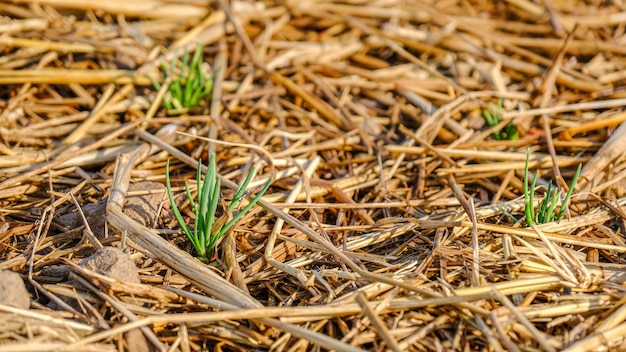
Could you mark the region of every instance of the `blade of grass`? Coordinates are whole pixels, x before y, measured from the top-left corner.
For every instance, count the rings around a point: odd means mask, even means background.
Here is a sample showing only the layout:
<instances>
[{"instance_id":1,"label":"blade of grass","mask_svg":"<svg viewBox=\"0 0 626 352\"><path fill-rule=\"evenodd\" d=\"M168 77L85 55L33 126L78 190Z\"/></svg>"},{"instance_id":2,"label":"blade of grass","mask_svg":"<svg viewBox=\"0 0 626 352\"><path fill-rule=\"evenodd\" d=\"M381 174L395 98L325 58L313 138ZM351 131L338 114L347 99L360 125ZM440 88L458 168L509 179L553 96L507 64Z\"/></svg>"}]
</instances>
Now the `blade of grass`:
<instances>
[{"instance_id":1,"label":"blade of grass","mask_svg":"<svg viewBox=\"0 0 626 352\"><path fill-rule=\"evenodd\" d=\"M254 172L255 174L255 169L256 168L252 167L246 178L241 185L237 189L232 201L229 205L228 210L229 213L231 213L239 202L252 179Z\"/></svg>"},{"instance_id":2,"label":"blade of grass","mask_svg":"<svg viewBox=\"0 0 626 352\"><path fill-rule=\"evenodd\" d=\"M261 191L259 191L253 200L249 202L247 206L243 209L230 221L221 229L220 228L219 236L223 235L235 224L252 208L268 189L271 183L271 179L270 178Z\"/></svg>"},{"instance_id":3,"label":"blade of grass","mask_svg":"<svg viewBox=\"0 0 626 352\"><path fill-rule=\"evenodd\" d=\"M558 221L560 221L565 210L568 206L568 203L576 184L581 172L582 168L582 164L579 164L576 171L574 176L571 182L567 193L561 205L561 209L560 209L556 219Z\"/></svg>"},{"instance_id":4,"label":"blade of grass","mask_svg":"<svg viewBox=\"0 0 626 352\"><path fill-rule=\"evenodd\" d=\"M533 214L532 205L531 194L529 190L529 182L528 177L529 171L529 167L530 149L527 149L527 153L526 157L524 175L524 189L525 207L525 211L526 221L529 225L533 223Z\"/></svg>"},{"instance_id":5,"label":"blade of grass","mask_svg":"<svg viewBox=\"0 0 626 352\"><path fill-rule=\"evenodd\" d=\"M171 185L170 181L169 170L169 159L166 164L166 187L168 196L172 210L174 213L175 217L182 229L185 233L196 249L198 244L191 232L189 228L186 224L180 212L175 203Z\"/></svg>"}]
</instances>

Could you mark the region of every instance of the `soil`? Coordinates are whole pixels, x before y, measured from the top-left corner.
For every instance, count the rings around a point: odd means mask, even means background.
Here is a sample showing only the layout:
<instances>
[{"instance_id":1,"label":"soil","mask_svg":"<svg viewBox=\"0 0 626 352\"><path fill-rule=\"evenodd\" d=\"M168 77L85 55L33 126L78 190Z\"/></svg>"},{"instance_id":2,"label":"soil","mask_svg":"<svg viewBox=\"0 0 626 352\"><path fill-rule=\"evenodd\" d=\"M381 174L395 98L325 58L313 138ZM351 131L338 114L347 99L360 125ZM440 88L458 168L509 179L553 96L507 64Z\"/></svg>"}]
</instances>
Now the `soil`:
<instances>
[{"instance_id":1,"label":"soil","mask_svg":"<svg viewBox=\"0 0 626 352\"><path fill-rule=\"evenodd\" d=\"M0 303L18 308L27 309L30 307L30 296L20 275L16 273L6 270L0 270Z\"/></svg>"},{"instance_id":2,"label":"soil","mask_svg":"<svg viewBox=\"0 0 626 352\"><path fill-rule=\"evenodd\" d=\"M91 256L82 260L79 264L92 271L104 275L112 279L123 282L140 283L138 271L133 261L128 253L118 248L110 247L104 247L104 248Z\"/></svg>"}]
</instances>

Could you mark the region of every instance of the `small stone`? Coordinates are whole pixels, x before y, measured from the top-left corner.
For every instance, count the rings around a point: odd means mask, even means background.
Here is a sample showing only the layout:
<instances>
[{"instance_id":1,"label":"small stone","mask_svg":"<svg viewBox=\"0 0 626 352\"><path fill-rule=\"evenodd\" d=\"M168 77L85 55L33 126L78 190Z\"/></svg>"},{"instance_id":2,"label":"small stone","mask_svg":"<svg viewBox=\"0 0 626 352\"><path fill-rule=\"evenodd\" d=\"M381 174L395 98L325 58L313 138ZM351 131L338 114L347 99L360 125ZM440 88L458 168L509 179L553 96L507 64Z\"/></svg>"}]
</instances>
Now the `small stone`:
<instances>
[{"instance_id":1,"label":"small stone","mask_svg":"<svg viewBox=\"0 0 626 352\"><path fill-rule=\"evenodd\" d=\"M105 247L100 251L89 257L82 260L81 265L90 270L113 279L124 282L140 283L138 271L134 263L129 254L120 249L112 247Z\"/></svg>"},{"instance_id":2,"label":"small stone","mask_svg":"<svg viewBox=\"0 0 626 352\"><path fill-rule=\"evenodd\" d=\"M123 211L124 213L139 223L147 227L153 227L160 206L164 199L168 199L165 196L165 186L159 183L147 181L130 184L128 192L131 193L141 191L159 191L161 192L148 193L140 195L127 195L125 205Z\"/></svg>"},{"instance_id":3,"label":"small stone","mask_svg":"<svg viewBox=\"0 0 626 352\"><path fill-rule=\"evenodd\" d=\"M0 303L23 309L29 309L30 305L30 296L20 275L14 272L6 270L2 270L0 273Z\"/></svg>"},{"instance_id":4,"label":"small stone","mask_svg":"<svg viewBox=\"0 0 626 352\"><path fill-rule=\"evenodd\" d=\"M105 238L106 214L106 201L102 201L95 203L89 203L84 205L81 209L90 228L96 237L101 240ZM79 212L68 213L60 216L56 218L56 222L60 225L72 229L84 225L83 219Z\"/></svg>"},{"instance_id":5,"label":"small stone","mask_svg":"<svg viewBox=\"0 0 626 352\"><path fill-rule=\"evenodd\" d=\"M124 334L128 351L141 352L148 352L152 351L148 342L146 338L140 329L134 329L129 331Z\"/></svg>"}]
</instances>

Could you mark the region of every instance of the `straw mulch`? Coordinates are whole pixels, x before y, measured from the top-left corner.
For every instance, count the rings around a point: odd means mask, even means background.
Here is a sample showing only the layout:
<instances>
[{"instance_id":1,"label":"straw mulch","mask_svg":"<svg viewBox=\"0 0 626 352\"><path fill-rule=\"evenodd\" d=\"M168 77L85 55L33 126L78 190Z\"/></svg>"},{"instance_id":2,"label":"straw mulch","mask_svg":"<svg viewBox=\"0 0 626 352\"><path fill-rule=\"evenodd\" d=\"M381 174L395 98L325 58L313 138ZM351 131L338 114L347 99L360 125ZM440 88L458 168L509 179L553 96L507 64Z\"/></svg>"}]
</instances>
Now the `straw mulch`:
<instances>
[{"instance_id":1,"label":"straw mulch","mask_svg":"<svg viewBox=\"0 0 626 352\"><path fill-rule=\"evenodd\" d=\"M126 1L14 0L0 3L0 44L0 168L0 268L20 273L31 295L30 310L0 303L0 351L138 351L141 343L157 351L248 350L423 351L543 351L624 350L626 335L625 185L626 93L622 88L626 75L626 8L622 1L367 1L232 1L160 0ZM162 186L140 191L132 186L147 181L163 185L165 162L171 160L175 194L184 195L184 180L194 180L197 158L207 161L208 152L216 152L225 200L251 167L256 167L252 193L270 177L273 185L256 208L219 244L217 256L208 266L194 258L192 247L173 219ZM161 80L160 65L196 48L198 41L215 76L214 96L200 108L168 115L149 77ZM527 148L531 148L530 169L541 177L536 202L551 179L565 192L579 162L585 165L565 219L559 222L524 228L523 214L523 172ZM107 246L124 248L138 269L140 282L120 281L75 264ZM60 219L77 215L78 203L84 211L89 205L104 204L100 219L107 218L102 237L93 235L93 219L68 227ZM158 197L156 210L142 223L122 206L140 196ZM502 123L488 127L480 112L493 109L502 101ZM519 131L519 140L495 140L493 133L512 123ZM181 204L185 217L193 223L188 204ZM53 275L54 270L69 271L65 278Z\"/></svg>"}]
</instances>

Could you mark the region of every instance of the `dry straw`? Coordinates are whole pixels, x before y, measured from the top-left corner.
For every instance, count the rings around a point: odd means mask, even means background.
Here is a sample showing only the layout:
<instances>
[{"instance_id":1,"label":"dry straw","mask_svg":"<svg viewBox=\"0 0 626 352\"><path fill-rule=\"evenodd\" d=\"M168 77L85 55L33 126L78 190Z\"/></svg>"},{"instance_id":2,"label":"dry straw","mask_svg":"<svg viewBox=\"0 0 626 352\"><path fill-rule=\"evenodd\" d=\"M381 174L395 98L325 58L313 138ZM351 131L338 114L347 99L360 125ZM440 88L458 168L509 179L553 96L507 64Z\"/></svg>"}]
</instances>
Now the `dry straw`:
<instances>
[{"instance_id":1,"label":"dry straw","mask_svg":"<svg viewBox=\"0 0 626 352\"><path fill-rule=\"evenodd\" d=\"M133 350L139 342L160 350L392 351L457 350L564 351L624 349L625 221L624 105L621 26L626 16L616 1L601 5L544 3L521 0L498 2L375 1L275 2L168 0L94 2L61 0L33 1L1 2L0 113L0 268L19 272L32 290L30 309L12 307L9 302L0 301L0 351L94 351ZM227 205L238 185L252 170L251 193L271 179L271 188L218 245L215 260L202 263L173 219L164 188L166 162L170 162L172 191L180 196L188 179L190 193L197 192L196 167L213 152L222 186L221 197ZM166 112L161 103L168 90L159 68L197 50L214 72L213 94L193 109ZM536 207L550 180L564 197L579 162L585 165L562 221L524 227L524 169L527 149L532 150L528 166L537 174ZM77 264L102 246L122 247L137 266L141 282L122 282ZM514 124L520 139L494 140L493 134ZM491 126L481 116L501 100L501 110ZM150 209L144 218L133 213L137 198ZM188 203L179 203L183 220L193 223ZM153 90L151 76L164 86Z\"/></svg>"}]
</instances>

